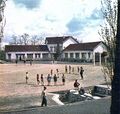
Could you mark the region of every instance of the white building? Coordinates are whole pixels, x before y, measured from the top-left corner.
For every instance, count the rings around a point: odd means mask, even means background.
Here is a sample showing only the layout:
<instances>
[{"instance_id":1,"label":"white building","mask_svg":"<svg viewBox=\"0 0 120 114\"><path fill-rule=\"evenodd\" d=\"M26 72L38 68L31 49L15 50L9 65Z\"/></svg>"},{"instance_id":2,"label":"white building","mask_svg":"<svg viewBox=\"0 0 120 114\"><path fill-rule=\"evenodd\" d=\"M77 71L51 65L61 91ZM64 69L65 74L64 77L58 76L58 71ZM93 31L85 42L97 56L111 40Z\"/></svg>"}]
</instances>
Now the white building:
<instances>
[{"instance_id":1,"label":"white building","mask_svg":"<svg viewBox=\"0 0 120 114\"><path fill-rule=\"evenodd\" d=\"M90 42L88 43L83 43L75 44L71 44L63 50L63 58L68 59L77 59L85 61L92 61L95 65L95 61L98 61L101 66L101 55L102 53L107 51L105 45L101 42Z\"/></svg>"},{"instance_id":2,"label":"white building","mask_svg":"<svg viewBox=\"0 0 120 114\"><path fill-rule=\"evenodd\" d=\"M31 60L38 60L49 59L50 57L49 49L48 49L47 45L6 45L5 48L6 56L6 60L21 60L19 59L23 60L24 59L29 60L33 59Z\"/></svg>"},{"instance_id":3,"label":"white building","mask_svg":"<svg viewBox=\"0 0 120 114\"><path fill-rule=\"evenodd\" d=\"M59 45L59 47L61 51L67 47L68 45L73 44L78 44L79 43L76 39L71 36L64 36L62 37L46 37L46 38L45 42L49 49L50 53L55 53L57 48L58 43Z\"/></svg>"},{"instance_id":4,"label":"white building","mask_svg":"<svg viewBox=\"0 0 120 114\"><path fill-rule=\"evenodd\" d=\"M71 36L66 36L62 37L47 37L45 41L46 45L6 45L5 48L6 56L6 60L18 60L22 59L31 60L29 59L36 60L53 60L53 58L55 54L58 47L59 45L60 54L61 54L60 58L65 59L75 59L77 60L89 62L90 61L94 63L94 66L96 61L101 65L101 59L102 61L101 55L103 52L107 52L107 50L103 42L99 41L100 42L92 42L84 43L80 43L75 39Z\"/></svg>"},{"instance_id":5,"label":"white building","mask_svg":"<svg viewBox=\"0 0 120 114\"><path fill-rule=\"evenodd\" d=\"M64 36L62 37L46 37L46 38L45 42L48 47L50 52L51 58L53 61L55 58L56 53L59 49L59 53L62 53L63 49L65 49L68 45L73 44L78 44L79 43L76 39L71 36ZM60 54L59 57L60 59L62 56L62 54Z\"/></svg>"}]
</instances>

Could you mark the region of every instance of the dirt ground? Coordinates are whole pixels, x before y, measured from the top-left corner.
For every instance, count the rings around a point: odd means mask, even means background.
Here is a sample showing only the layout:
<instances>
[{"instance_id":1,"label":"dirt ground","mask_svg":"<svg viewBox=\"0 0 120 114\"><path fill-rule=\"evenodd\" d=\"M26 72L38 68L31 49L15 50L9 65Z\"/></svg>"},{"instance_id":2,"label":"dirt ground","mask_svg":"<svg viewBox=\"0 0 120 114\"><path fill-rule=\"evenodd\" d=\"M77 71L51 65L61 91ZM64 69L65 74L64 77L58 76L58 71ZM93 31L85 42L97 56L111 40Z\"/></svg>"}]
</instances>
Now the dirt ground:
<instances>
[{"instance_id":1,"label":"dirt ground","mask_svg":"<svg viewBox=\"0 0 120 114\"><path fill-rule=\"evenodd\" d=\"M56 74L56 69L59 69L59 76L57 84L57 86L54 86L53 78L52 81L51 86L47 86L47 89L48 92L64 90L72 89L73 88L73 84L75 79L78 79L78 83L79 81L81 85L79 85L83 87L92 86L98 84L105 83L104 79L104 75L102 71L101 72L102 67L100 66L87 65L75 64L77 65L73 64L70 66L74 67L74 74L72 74L66 73L65 72L65 65L69 66L71 64L35 64L31 65L27 64L26 65L22 64L0 64L0 96L7 96L18 95L22 95L39 94L41 91L43 87L41 85L37 85L36 76L36 74L43 74L44 76L45 84L47 85L47 81L46 80L47 74L49 74L51 69L53 69L53 73ZM77 69L78 65L79 67L83 66L84 70L84 80L81 80L79 73L78 74ZM61 80L62 73L65 73L65 74L66 80L66 82L64 86L62 84L62 78ZM28 84L25 83L25 79L26 73L27 72L29 73L28 78L29 76Z\"/></svg>"}]
</instances>

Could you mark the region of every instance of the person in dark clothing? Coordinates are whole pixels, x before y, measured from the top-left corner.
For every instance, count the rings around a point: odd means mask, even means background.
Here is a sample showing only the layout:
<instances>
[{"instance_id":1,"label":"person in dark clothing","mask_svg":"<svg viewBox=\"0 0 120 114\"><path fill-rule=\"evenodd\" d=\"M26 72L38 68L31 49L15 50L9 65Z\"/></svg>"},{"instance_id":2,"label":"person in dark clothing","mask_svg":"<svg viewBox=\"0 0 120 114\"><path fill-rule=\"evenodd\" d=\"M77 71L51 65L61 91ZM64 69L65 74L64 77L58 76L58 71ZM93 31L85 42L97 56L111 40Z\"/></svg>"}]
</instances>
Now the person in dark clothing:
<instances>
[{"instance_id":1,"label":"person in dark clothing","mask_svg":"<svg viewBox=\"0 0 120 114\"><path fill-rule=\"evenodd\" d=\"M59 75L59 71L60 70L56 69L57 75Z\"/></svg>"},{"instance_id":2,"label":"person in dark clothing","mask_svg":"<svg viewBox=\"0 0 120 114\"><path fill-rule=\"evenodd\" d=\"M77 80L75 80L74 85L75 89L78 89L79 90L80 83L77 82Z\"/></svg>"},{"instance_id":3,"label":"person in dark clothing","mask_svg":"<svg viewBox=\"0 0 120 114\"><path fill-rule=\"evenodd\" d=\"M41 84L43 87L44 83L43 74L41 74Z\"/></svg>"},{"instance_id":4,"label":"person in dark clothing","mask_svg":"<svg viewBox=\"0 0 120 114\"><path fill-rule=\"evenodd\" d=\"M80 74L82 80L83 78L83 74L84 70L83 67L80 67Z\"/></svg>"},{"instance_id":5,"label":"person in dark clothing","mask_svg":"<svg viewBox=\"0 0 120 114\"><path fill-rule=\"evenodd\" d=\"M39 85L40 84L39 75L38 73L36 79L37 77L37 84Z\"/></svg>"},{"instance_id":6,"label":"person in dark clothing","mask_svg":"<svg viewBox=\"0 0 120 114\"><path fill-rule=\"evenodd\" d=\"M26 85L28 82L28 72L26 72L26 78L25 76L26 80Z\"/></svg>"},{"instance_id":7,"label":"person in dark clothing","mask_svg":"<svg viewBox=\"0 0 120 114\"><path fill-rule=\"evenodd\" d=\"M51 68L50 74L53 75L53 70Z\"/></svg>"},{"instance_id":8,"label":"person in dark clothing","mask_svg":"<svg viewBox=\"0 0 120 114\"><path fill-rule=\"evenodd\" d=\"M18 61L18 60L16 59L15 61L17 65Z\"/></svg>"},{"instance_id":9,"label":"person in dark clothing","mask_svg":"<svg viewBox=\"0 0 120 114\"><path fill-rule=\"evenodd\" d=\"M80 69L78 65L77 70L79 74Z\"/></svg>"},{"instance_id":10,"label":"person in dark clothing","mask_svg":"<svg viewBox=\"0 0 120 114\"><path fill-rule=\"evenodd\" d=\"M65 73L67 73L68 72L67 65L65 65Z\"/></svg>"},{"instance_id":11,"label":"person in dark clothing","mask_svg":"<svg viewBox=\"0 0 120 114\"><path fill-rule=\"evenodd\" d=\"M57 78L58 78L56 75L56 73L53 78L54 80L54 84L55 86L57 82Z\"/></svg>"},{"instance_id":12,"label":"person in dark clothing","mask_svg":"<svg viewBox=\"0 0 120 114\"><path fill-rule=\"evenodd\" d=\"M46 89L47 89L44 85L44 88L41 95L42 96L42 100L41 107L43 107L43 105L47 106L47 100L46 96L47 98L46 93Z\"/></svg>"},{"instance_id":13,"label":"person in dark clothing","mask_svg":"<svg viewBox=\"0 0 120 114\"><path fill-rule=\"evenodd\" d=\"M50 74L49 73L47 77L48 86L50 86L52 76L51 78Z\"/></svg>"},{"instance_id":14,"label":"person in dark clothing","mask_svg":"<svg viewBox=\"0 0 120 114\"><path fill-rule=\"evenodd\" d=\"M65 84L65 77L63 73L62 78L62 82L64 86Z\"/></svg>"}]
</instances>

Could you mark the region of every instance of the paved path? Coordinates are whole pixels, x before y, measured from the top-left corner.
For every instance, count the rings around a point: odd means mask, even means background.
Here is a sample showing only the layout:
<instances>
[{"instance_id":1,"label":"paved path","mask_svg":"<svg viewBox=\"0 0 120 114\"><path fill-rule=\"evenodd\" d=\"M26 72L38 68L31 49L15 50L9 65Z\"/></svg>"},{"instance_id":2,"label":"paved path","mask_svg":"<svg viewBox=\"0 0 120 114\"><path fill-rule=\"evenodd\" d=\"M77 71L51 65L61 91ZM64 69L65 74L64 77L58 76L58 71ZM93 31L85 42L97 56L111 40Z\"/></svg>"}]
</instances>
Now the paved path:
<instances>
[{"instance_id":1,"label":"paved path","mask_svg":"<svg viewBox=\"0 0 120 114\"><path fill-rule=\"evenodd\" d=\"M35 107L28 109L20 110L9 112L1 112L0 114L110 114L110 98L105 98L103 99L102 99L90 101L75 103L67 105L61 106L44 107L43 108L41 107Z\"/></svg>"}]
</instances>

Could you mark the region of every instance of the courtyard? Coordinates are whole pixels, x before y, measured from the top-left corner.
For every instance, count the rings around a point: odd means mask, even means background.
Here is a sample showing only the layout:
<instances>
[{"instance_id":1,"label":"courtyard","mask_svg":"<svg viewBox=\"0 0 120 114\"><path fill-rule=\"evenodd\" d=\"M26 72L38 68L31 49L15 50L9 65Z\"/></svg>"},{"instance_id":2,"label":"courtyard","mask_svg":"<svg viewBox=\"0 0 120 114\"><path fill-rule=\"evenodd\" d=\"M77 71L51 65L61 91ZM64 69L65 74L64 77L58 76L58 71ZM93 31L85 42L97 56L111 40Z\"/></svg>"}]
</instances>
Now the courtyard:
<instances>
[{"instance_id":1,"label":"courtyard","mask_svg":"<svg viewBox=\"0 0 120 114\"><path fill-rule=\"evenodd\" d=\"M45 84L47 87L48 97L49 100L48 103L49 106L58 104L51 100L52 93L51 92L67 90L74 89L73 84L76 78L80 84L80 87L87 87L105 83L104 77L104 73L102 71L102 66L95 66L92 64L85 65L81 64L35 64L29 65L31 64L25 64L19 63L17 64L0 64L0 101L1 106L0 110L3 110L19 108L22 106L24 107L27 106L27 105L32 106L40 106L41 102L40 97L42 89L43 91L43 86L37 84L36 75L39 74L43 74L44 78ZM59 69L59 76L58 81L56 86L55 87L53 79L51 80L51 84L50 86L47 86L47 79L47 75L50 74L51 69L53 69L53 74L56 74L56 69ZM77 70L78 65L80 67L82 66L84 69L84 78L82 81ZM65 65L69 66L74 67L74 73L68 74L70 73L65 73ZM62 85L62 78L61 78L63 73L65 74L66 80L66 81L65 85ZM27 85L25 81L26 72L30 73L29 74L28 84ZM16 102L18 104L15 106ZM16 101L14 100L15 98L16 100ZM11 98L11 102L10 100ZM24 106L23 105L24 102Z\"/></svg>"}]
</instances>

